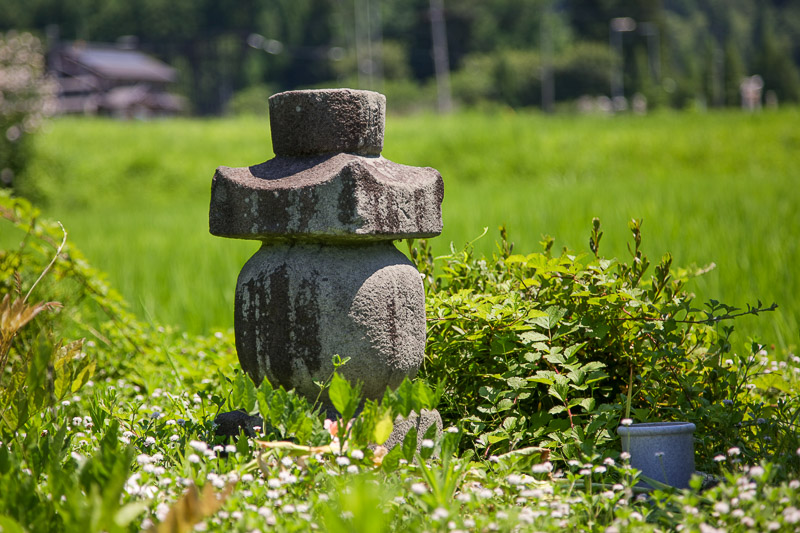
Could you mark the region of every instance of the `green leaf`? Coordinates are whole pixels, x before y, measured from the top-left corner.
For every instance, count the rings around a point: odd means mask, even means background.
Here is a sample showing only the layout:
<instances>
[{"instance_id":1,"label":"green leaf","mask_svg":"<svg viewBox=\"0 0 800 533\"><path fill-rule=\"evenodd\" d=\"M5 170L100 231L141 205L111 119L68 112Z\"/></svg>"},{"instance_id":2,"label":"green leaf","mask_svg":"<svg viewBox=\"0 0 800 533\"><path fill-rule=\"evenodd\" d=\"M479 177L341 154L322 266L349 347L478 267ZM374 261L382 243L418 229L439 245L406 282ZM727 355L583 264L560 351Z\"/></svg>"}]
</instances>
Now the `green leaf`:
<instances>
[{"instance_id":1,"label":"green leaf","mask_svg":"<svg viewBox=\"0 0 800 533\"><path fill-rule=\"evenodd\" d=\"M531 344L537 342L549 342L549 337L545 335L535 331L527 331L520 334L519 333L519 337L521 341L527 344Z\"/></svg>"},{"instance_id":2,"label":"green leaf","mask_svg":"<svg viewBox=\"0 0 800 533\"><path fill-rule=\"evenodd\" d=\"M419 412L422 410L429 410L435 408L434 401L435 397L434 393L423 380L418 379L414 381L412 388L413 410Z\"/></svg>"},{"instance_id":3,"label":"green leaf","mask_svg":"<svg viewBox=\"0 0 800 533\"><path fill-rule=\"evenodd\" d=\"M404 458L403 447L401 446L395 446L383 459L381 466L384 472L388 473L392 473L396 471L399 465L399 461Z\"/></svg>"},{"instance_id":4,"label":"green leaf","mask_svg":"<svg viewBox=\"0 0 800 533\"><path fill-rule=\"evenodd\" d=\"M394 427L391 415L389 411L385 411L375 424L373 432L373 439L374 443L379 445L384 443L390 436Z\"/></svg>"},{"instance_id":5,"label":"green leaf","mask_svg":"<svg viewBox=\"0 0 800 533\"><path fill-rule=\"evenodd\" d=\"M514 376L507 379L506 378L506 382L512 389L517 390L526 386L527 384L527 380L516 376Z\"/></svg>"},{"instance_id":6,"label":"green leaf","mask_svg":"<svg viewBox=\"0 0 800 533\"><path fill-rule=\"evenodd\" d=\"M416 427L412 427L405 436L403 441L402 448L402 453L404 458L410 463L412 462L417 449L417 431Z\"/></svg>"},{"instance_id":7,"label":"green leaf","mask_svg":"<svg viewBox=\"0 0 800 533\"><path fill-rule=\"evenodd\" d=\"M25 529L16 521L12 518L6 515L0 515L0 530L4 533L25 533Z\"/></svg>"},{"instance_id":8,"label":"green leaf","mask_svg":"<svg viewBox=\"0 0 800 533\"><path fill-rule=\"evenodd\" d=\"M352 418L358 406L360 387L354 387L343 377L336 373L334 373L328 392L331 401L333 405L341 415L343 419L348 420Z\"/></svg>"}]
</instances>

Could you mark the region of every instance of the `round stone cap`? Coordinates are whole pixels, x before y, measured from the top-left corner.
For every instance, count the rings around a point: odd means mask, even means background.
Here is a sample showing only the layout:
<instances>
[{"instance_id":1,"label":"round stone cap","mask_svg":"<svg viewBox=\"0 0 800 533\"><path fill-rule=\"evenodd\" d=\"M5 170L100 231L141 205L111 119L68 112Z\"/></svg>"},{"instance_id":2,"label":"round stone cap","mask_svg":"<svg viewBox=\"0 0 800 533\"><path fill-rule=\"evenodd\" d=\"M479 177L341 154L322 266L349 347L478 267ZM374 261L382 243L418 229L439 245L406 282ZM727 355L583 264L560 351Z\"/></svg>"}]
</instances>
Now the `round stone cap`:
<instances>
[{"instance_id":1,"label":"round stone cap","mask_svg":"<svg viewBox=\"0 0 800 533\"><path fill-rule=\"evenodd\" d=\"M380 155L383 145L385 117L385 96L377 92L347 89L324 89L318 90L287 91L273 95L269 100L271 133L274 154L280 156L305 156L341 152L372 156Z\"/></svg>"}]
</instances>

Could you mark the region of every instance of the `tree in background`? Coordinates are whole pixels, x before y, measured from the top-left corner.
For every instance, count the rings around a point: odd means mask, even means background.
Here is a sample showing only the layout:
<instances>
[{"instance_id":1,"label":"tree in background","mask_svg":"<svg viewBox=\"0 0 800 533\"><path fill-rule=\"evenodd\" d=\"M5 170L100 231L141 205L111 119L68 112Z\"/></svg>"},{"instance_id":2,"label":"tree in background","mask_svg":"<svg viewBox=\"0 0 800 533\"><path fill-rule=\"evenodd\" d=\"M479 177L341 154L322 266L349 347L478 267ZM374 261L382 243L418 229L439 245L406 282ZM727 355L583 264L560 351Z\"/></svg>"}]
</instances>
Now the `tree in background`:
<instances>
[{"instance_id":1,"label":"tree in background","mask_svg":"<svg viewBox=\"0 0 800 533\"><path fill-rule=\"evenodd\" d=\"M40 41L29 33L18 34L12 31L0 36L0 186L8 187L12 185L15 179L24 169L30 156L31 135L40 127L45 117L53 113L53 85L45 78L43 50Z\"/></svg>"},{"instance_id":2,"label":"tree in background","mask_svg":"<svg viewBox=\"0 0 800 533\"><path fill-rule=\"evenodd\" d=\"M608 95L611 69L623 67L625 96L643 92L651 103L685 107L703 99L710 104L738 105L738 86L742 75L762 74L766 90L774 90L781 101L800 101L800 2L770 0L444 0L449 62L455 95L462 103L479 104L486 101L513 106L540 106L543 76L552 76L556 101L566 102L584 95ZM429 0L69 0L3 0L0 30L24 29L44 35L48 25L58 24L63 39L112 42L125 35L136 35L142 49L175 66L180 72L180 91L189 98L196 114L215 114L225 112L233 95L251 87L252 98L269 91L337 85L392 91L412 100L415 94L426 97L434 75ZM636 29L623 35L621 54L609 46L610 21L618 16L636 19ZM364 77L364 49L369 47L376 69Z\"/></svg>"}]
</instances>

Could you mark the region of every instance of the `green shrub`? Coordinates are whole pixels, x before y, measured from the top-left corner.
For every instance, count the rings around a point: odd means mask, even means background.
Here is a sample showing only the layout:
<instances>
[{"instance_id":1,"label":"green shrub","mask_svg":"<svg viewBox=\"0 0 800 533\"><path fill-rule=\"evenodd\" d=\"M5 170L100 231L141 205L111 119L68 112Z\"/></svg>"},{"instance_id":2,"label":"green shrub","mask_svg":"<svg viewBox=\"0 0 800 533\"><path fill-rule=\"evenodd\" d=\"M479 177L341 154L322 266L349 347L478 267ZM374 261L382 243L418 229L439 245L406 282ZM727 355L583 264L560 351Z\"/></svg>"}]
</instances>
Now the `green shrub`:
<instances>
[{"instance_id":1,"label":"green shrub","mask_svg":"<svg viewBox=\"0 0 800 533\"><path fill-rule=\"evenodd\" d=\"M428 379L446 381L442 415L447 421L461 423L477 449L486 456L536 444L554 449L556 458L576 459L614 445L616 426L628 416L638 421L685 419L698 426L700 464L706 464L719 450L735 445L744 447L752 460L762 448L758 441L762 433L744 423L755 400L746 398L744 384L754 378L757 370L743 357L733 365L729 338L734 328L723 323L737 316L775 309L758 305L741 311L714 301L699 309L685 288L689 278L703 272L672 268L670 254L664 256L648 279L649 262L641 250L641 222L631 221L633 242L631 263L600 258L598 249L602 233L595 218L590 239L591 255L577 255L566 250L557 256L551 253L552 239L545 239L543 252L526 255L514 254L503 229L499 252L489 260L475 258L470 247L434 261L425 243L411 251L428 283L429 337L423 375ZM730 401L745 409L720 411ZM738 413L739 420L730 420L733 412Z\"/></svg>"}]
</instances>

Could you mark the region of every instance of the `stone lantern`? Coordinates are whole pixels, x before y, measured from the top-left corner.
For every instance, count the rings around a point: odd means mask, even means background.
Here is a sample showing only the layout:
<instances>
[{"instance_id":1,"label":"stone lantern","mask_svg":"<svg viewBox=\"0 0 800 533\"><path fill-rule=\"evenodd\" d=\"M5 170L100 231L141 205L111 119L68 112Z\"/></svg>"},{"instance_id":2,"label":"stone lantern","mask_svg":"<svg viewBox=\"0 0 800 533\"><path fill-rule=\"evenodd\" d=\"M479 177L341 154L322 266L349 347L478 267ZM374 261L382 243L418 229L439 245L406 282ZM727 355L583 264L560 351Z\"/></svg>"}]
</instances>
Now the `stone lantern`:
<instances>
[{"instance_id":1,"label":"stone lantern","mask_svg":"<svg viewBox=\"0 0 800 533\"><path fill-rule=\"evenodd\" d=\"M399 239L432 237L441 234L442 177L435 169L405 166L382 158L386 97L374 92L338 89L284 92L270 97L270 123L275 157L263 163L243 168L219 167L213 179L210 212L210 233L222 237L259 240L263 245L244 265L237 282L234 319L236 344L240 364L257 384L264 378L314 400L320 391L315 383L331 377L334 355L351 358L339 371L349 380L362 382L365 398L380 399L387 387L397 387L406 376L413 377L423 361L426 336L425 301L421 275L392 242ZM327 396L322 396L323 408L334 413Z\"/></svg>"}]
</instances>

